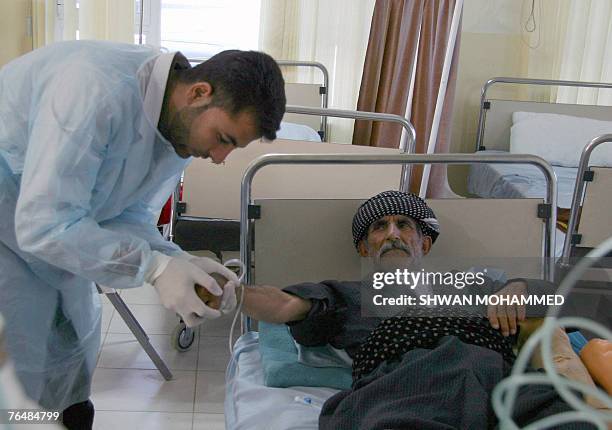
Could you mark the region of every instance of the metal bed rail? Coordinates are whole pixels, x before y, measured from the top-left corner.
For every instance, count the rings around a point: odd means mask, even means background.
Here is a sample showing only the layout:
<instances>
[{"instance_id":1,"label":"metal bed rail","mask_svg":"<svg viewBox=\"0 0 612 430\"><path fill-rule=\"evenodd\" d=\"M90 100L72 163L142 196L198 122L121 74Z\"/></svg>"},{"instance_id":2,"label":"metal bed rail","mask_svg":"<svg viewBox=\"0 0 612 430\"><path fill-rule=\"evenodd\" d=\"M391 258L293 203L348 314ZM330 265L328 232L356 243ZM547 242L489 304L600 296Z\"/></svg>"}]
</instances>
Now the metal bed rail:
<instances>
[{"instance_id":1,"label":"metal bed rail","mask_svg":"<svg viewBox=\"0 0 612 430\"><path fill-rule=\"evenodd\" d=\"M313 61L299 61L281 60L277 60L278 66L295 67L309 67L318 68L322 72L323 78L323 86L319 89L322 99L321 107L325 109L328 107L329 85L329 73L326 67L322 63ZM327 116L321 116L320 130L323 135L321 136L323 141L327 141L328 136L327 121Z\"/></svg>"},{"instance_id":2,"label":"metal bed rail","mask_svg":"<svg viewBox=\"0 0 612 430\"><path fill-rule=\"evenodd\" d=\"M249 207L252 203L252 185L255 175L264 167L269 165L288 164L300 165L309 164L340 164L344 165L385 164L468 164L489 163L512 164L530 164L539 168L545 176L547 183L547 190L545 202L551 208L555 208L557 204L557 182L555 173L549 163L537 156L504 154L493 155L455 154L403 154L389 155L357 154L294 154L290 155L276 154L263 155L252 161L244 174L241 185L240 250L240 258L245 266L245 276L244 281L247 285L253 282L252 259L250 245L253 233L252 221L249 217ZM554 279L554 265L550 261L554 251L556 216L556 211L551 210L550 215L545 222L545 231L543 249L545 279L550 280ZM251 321L250 317L243 315L243 330L251 331Z\"/></svg>"},{"instance_id":3,"label":"metal bed rail","mask_svg":"<svg viewBox=\"0 0 612 430\"><path fill-rule=\"evenodd\" d=\"M394 122L399 124L405 129L406 133L404 138L400 143L400 151L403 153L414 153L416 144L416 133L413 125L404 117L394 114L360 111L336 109L311 108L299 106L287 105L286 112L291 113L311 115L318 115L342 118L388 122ZM408 191L410 180L411 168L405 164L402 167L400 182L400 191Z\"/></svg>"},{"instance_id":4,"label":"metal bed rail","mask_svg":"<svg viewBox=\"0 0 612 430\"><path fill-rule=\"evenodd\" d=\"M593 139L583 148L579 162L570 212L567 231L564 241L561 263L563 265L569 265L573 235L577 233L578 227L578 215L581 207L586 185L585 174L589 169L589 162L592 151L601 144L612 142L612 134L604 134Z\"/></svg>"},{"instance_id":5,"label":"metal bed rail","mask_svg":"<svg viewBox=\"0 0 612 430\"><path fill-rule=\"evenodd\" d=\"M321 107L325 109L328 107L329 86L329 73L327 68L322 63L314 61L304 61L282 60L276 60L277 64L282 67L312 67L320 70L323 76L323 84L319 90L321 97ZM327 141L328 132L327 131L327 116L321 116L320 129L319 133L323 141ZM194 64L198 64L207 60L209 58L192 58L187 60Z\"/></svg>"},{"instance_id":6,"label":"metal bed rail","mask_svg":"<svg viewBox=\"0 0 612 430\"><path fill-rule=\"evenodd\" d=\"M612 89L612 83L588 82L560 80L532 79L523 78L501 77L495 77L488 80L481 89L480 107L477 132L476 152L480 150L482 146L482 141L484 137L484 133L486 118L487 104L487 92L493 85L501 83L509 84L528 85L559 86L578 87L593 88Z\"/></svg>"}]
</instances>

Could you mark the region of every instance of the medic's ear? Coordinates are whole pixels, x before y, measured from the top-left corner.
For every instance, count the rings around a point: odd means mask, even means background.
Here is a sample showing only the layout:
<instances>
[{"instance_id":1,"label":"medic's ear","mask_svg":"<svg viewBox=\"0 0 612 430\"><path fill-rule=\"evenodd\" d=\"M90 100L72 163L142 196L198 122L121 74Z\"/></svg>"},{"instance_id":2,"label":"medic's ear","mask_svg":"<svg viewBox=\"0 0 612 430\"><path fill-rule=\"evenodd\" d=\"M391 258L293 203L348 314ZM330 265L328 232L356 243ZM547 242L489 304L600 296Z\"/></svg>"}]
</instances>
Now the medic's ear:
<instances>
[{"instance_id":1,"label":"medic's ear","mask_svg":"<svg viewBox=\"0 0 612 430\"><path fill-rule=\"evenodd\" d=\"M207 82L196 82L198 83L191 84L187 92L187 105L191 107L202 107L208 105L212 101L213 89L211 85Z\"/></svg>"}]
</instances>

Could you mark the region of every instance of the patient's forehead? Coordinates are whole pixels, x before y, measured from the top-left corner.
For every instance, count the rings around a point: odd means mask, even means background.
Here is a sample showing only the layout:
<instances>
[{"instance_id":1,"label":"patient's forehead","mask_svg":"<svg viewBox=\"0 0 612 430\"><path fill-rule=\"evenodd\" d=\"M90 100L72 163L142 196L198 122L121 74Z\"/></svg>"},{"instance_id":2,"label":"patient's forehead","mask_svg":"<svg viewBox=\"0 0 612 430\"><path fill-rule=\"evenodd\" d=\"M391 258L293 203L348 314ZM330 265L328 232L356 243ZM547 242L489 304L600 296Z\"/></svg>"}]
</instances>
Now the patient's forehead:
<instances>
[{"instance_id":1,"label":"patient's forehead","mask_svg":"<svg viewBox=\"0 0 612 430\"><path fill-rule=\"evenodd\" d=\"M412 217L406 215L398 214L392 215L387 215L380 218L375 221L369 226L368 231L372 231L377 225L386 224L390 222L406 222L413 227L416 227L417 223Z\"/></svg>"}]
</instances>

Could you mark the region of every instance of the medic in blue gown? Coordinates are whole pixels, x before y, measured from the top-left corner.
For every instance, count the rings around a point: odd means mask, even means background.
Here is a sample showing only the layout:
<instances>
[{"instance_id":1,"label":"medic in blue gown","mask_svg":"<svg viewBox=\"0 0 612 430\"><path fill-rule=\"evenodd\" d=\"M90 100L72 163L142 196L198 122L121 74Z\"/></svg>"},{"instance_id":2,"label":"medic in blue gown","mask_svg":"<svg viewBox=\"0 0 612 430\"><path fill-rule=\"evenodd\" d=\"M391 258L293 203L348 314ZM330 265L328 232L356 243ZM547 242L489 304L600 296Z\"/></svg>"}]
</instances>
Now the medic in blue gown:
<instances>
[{"instance_id":1,"label":"medic in blue gown","mask_svg":"<svg viewBox=\"0 0 612 430\"><path fill-rule=\"evenodd\" d=\"M15 361L18 376L31 398L49 410L66 410L64 424L70 429L69 415L76 410L77 419L93 420L93 408L89 400L91 379L100 343L101 304L94 283L114 288L134 288L150 282L156 289L163 305L181 315L189 327L220 314L207 307L195 296L194 283L200 284L219 296L222 291L208 273L218 272L236 282L235 275L210 259L193 257L160 236L155 225L157 215L174 188L191 157L211 158L214 163L221 163L232 150L259 138L274 139L285 109L284 83L279 68L272 58L259 52L226 51L193 68L180 53L161 54L151 48L103 42L75 42L57 43L22 56L0 69L0 311L5 318L9 353ZM232 287L223 290L222 310L236 306Z\"/></svg>"}]
</instances>

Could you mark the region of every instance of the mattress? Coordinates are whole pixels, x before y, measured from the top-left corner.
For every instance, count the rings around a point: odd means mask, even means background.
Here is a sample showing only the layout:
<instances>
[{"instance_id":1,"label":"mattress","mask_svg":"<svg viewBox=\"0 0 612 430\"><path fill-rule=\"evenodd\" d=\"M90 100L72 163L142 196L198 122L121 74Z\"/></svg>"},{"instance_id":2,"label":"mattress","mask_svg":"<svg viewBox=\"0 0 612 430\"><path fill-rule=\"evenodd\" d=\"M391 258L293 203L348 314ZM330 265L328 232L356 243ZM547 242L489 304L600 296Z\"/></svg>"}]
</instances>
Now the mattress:
<instances>
[{"instance_id":1,"label":"mattress","mask_svg":"<svg viewBox=\"0 0 612 430\"><path fill-rule=\"evenodd\" d=\"M467 183L469 192L484 198L544 198L546 193L546 180L543 174L537 167L532 165L504 164L482 164L471 164ZM557 178L558 190L557 207L566 209L570 208L577 174L577 168L552 166ZM475 153L484 155L503 154L509 152L492 150L486 150Z\"/></svg>"},{"instance_id":2,"label":"mattress","mask_svg":"<svg viewBox=\"0 0 612 430\"><path fill-rule=\"evenodd\" d=\"M293 430L318 429L318 419L322 405L326 399L339 391L331 388L303 387L279 388L266 387L263 383L264 377L258 345L258 334L254 332L249 332L240 337L236 343L226 374L225 418L227 430L252 429L281 430Z\"/></svg>"}]
</instances>

